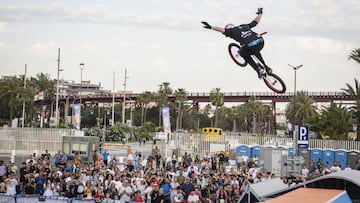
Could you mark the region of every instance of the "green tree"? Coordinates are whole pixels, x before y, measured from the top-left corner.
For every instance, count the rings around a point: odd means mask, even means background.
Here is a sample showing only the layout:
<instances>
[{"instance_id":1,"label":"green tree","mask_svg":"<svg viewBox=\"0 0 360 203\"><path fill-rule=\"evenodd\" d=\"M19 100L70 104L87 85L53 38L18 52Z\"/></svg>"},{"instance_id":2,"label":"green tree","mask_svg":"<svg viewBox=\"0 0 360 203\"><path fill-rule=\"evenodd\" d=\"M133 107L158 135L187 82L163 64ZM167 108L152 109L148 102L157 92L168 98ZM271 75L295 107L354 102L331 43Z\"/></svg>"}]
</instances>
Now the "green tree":
<instances>
[{"instance_id":1,"label":"green tree","mask_svg":"<svg viewBox=\"0 0 360 203\"><path fill-rule=\"evenodd\" d=\"M218 108L224 105L224 95L221 91L220 88L214 88L216 89L212 89L210 93L210 100L212 105L215 106L215 122L214 127L218 127Z\"/></svg>"},{"instance_id":2,"label":"green tree","mask_svg":"<svg viewBox=\"0 0 360 203\"><path fill-rule=\"evenodd\" d=\"M21 110L20 109L22 105L22 101L23 101L21 93L23 93L23 84L22 79L16 76L9 76L2 80L1 79L0 90L0 95L2 99L6 102L6 107L9 108L9 112L8 110L9 116L6 118L11 121L14 117L19 117L20 115ZM15 112L15 116L14 115Z\"/></svg>"},{"instance_id":3,"label":"green tree","mask_svg":"<svg viewBox=\"0 0 360 203\"><path fill-rule=\"evenodd\" d=\"M356 140L359 141L360 141L360 84L356 78L354 87L347 83L346 84L346 88L343 88L344 93L349 96L355 100L355 104L353 104L350 108L350 112L352 115L355 121L355 123L357 126L357 136ZM359 52L359 49L358 50Z\"/></svg>"},{"instance_id":4,"label":"green tree","mask_svg":"<svg viewBox=\"0 0 360 203\"><path fill-rule=\"evenodd\" d=\"M128 126L127 125L120 122L118 122L109 128L107 128L106 135L106 141L120 141L125 138L126 138L126 135L131 135L132 133L132 128Z\"/></svg>"},{"instance_id":5,"label":"green tree","mask_svg":"<svg viewBox=\"0 0 360 203\"><path fill-rule=\"evenodd\" d=\"M53 80L51 79L49 74L45 73L40 73L36 75L36 78L30 78L29 85L33 86L38 92L36 94L42 91L44 92L44 99L53 99L54 101L56 94L56 80Z\"/></svg>"},{"instance_id":6,"label":"green tree","mask_svg":"<svg viewBox=\"0 0 360 203\"><path fill-rule=\"evenodd\" d=\"M355 60L356 62L360 63L360 48L353 50L352 51L349 56L349 59Z\"/></svg>"},{"instance_id":7,"label":"green tree","mask_svg":"<svg viewBox=\"0 0 360 203\"><path fill-rule=\"evenodd\" d=\"M138 102L140 103L141 107L141 125L143 125L143 123L147 121L147 109L149 108L149 104L154 101L154 96L150 91L146 91L142 93L141 93L138 98Z\"/></svg>"},{"instance_id":8,"label":"green tree","mask_svg":"<svg viewBox=\"0 0 360 203\"><path fill-rule=\"evenodd\" d=\"M150 122L144 122L143 125L138 128L134 131L134 134L137 140L140 137L144 138L148 140L152 138L156 131L157 127L154 123Z\"/></svg>"},{"instance_id":9,"label":"green tree","mask_svg":"<svg viewBox=\"0 0 360 203\"><path fill-rule=\"evenodd\" d=\"M302 91L301 92L297 92L296 98L296 102L295 107L296 107L295 118L295 125L299 125L306 124L309 119L317 115L316 107L314 104L314 100L307 95L306 92ZM292 98L288 104L285 110L285 113L288 120L292 123L293 123L294 109L294 98Z\"/></svg>"},{"instance_id":10,"label":"green tree","mask_svg":"<svg viewBox=\"0 0 360 203\"><path fill-rule=\"evenodd\" d=\"M255 97L251 97L249 101L248 102L244 104L244 109L246 116L247 131L250 131L251 128L253 133L257 133L261 128L260 132L265 132L269 122L271 112L269 106L256 99Z\"/></svg>"},{"instance_id":11,"label":"green tree","mask_svg":"<svg viewBox=\"0 0 360 203\"><path fill-rule=\"evenodd\" d=\"M246 128L245 122L246 118L246 112L245 105L237 105L232 107L231 108L231 115L233 118L233 132L244 131Z\"/></svg>"},{"instance_id":12,"label":"green tree","mask_svg":"<svg viewBox=\"0 0 360 203\"><path fill-rule=\"evenodd\" d=\"M188 100L187 95L187 93L185 89L183 88L179 88L174 92L176 103L177 101L178 107L177 123L176 127L178 128L175 130L182 129L183 113L184 106L186 101Z\"/></svg>"},{"instance_id":13,"label":"green tree","mask_svg":"<svg viewBox=\"0 0 360 203\"><path fill-rule=\"evenodd\" d=\"M321 112L321 119L320 117L321 122L322 130L321 130L323 134L328 136L332 139L340 139L342 140L347 139L347 133L351 130L352 124L352 119L351 115L347 109L347 108L341 105L342 104L338 105L332 102L329 107L325 107Z\"/></svg>"},{"instance_id":14,"label":"green tree","mask_svg":"<svg viewBox=\"0 0 360 203\"><path fill-rule=\"evenodd\" d=\"M34 89L33 90L31 94L33 94L31 98L29 99L33 99L35 94L36 96L39 92L43 92L44 94L44 100L49 100L54 101L50 104L55 104L56 90L56 81L51 79L49 74L45 73L38 73L35 78L33 77L32 77L28 80L27 87L31 87ZM33 120L35 116L36 117L37 117L36 112L37 110L38 112L42 111L42 101L40 101L35 104L28 104L30 108L33 105L33 111L28 113L30 113L33 118L29 120ZM50 114L46 116L51 117L49 116L54 112L50 112L51 110L55 111L55 107L54 106L48 105L48 110ZM62 121L60 125L63 125ZM63 121L65 120L60 120Z\"/></svg>"}]
</instances>

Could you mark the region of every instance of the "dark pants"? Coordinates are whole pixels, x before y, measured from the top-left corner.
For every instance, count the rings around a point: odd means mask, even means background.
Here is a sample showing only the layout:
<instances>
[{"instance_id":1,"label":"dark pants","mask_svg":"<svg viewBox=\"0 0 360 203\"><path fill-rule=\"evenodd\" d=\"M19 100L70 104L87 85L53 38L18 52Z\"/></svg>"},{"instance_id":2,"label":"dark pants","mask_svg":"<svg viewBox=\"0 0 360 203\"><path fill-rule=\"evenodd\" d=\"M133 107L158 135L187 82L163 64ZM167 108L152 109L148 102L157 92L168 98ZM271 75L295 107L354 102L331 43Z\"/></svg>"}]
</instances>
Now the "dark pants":
<instances>
[{"instance_id":1,"label":"dark pants","mask_svg":"<svg viewBox=\"0 0 360 203\"><path fill-rule=\"evenodd\" d=\"M242 47L240 54L251 67L256 71L259 69L256 63L251 56L252 55L256 56L260 61L260 62L266 66L265 61L264 61L260 52L264 46L264 42L263 39L260 43L254 46L248 47L250 46L246 46Z\"/></svg>"}]
</instances>

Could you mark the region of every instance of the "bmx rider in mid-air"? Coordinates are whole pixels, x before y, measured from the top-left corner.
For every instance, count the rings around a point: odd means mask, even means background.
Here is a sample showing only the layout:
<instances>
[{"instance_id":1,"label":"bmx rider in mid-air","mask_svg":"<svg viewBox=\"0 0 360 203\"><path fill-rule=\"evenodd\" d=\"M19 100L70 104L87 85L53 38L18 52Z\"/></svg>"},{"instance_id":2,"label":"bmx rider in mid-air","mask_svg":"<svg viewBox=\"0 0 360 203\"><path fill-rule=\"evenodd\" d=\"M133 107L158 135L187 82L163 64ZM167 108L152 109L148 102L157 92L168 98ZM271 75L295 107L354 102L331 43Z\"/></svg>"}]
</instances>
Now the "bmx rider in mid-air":
<instances>
[{"instance_id":1,"label":"bmx rider in mid-air","mask_svg":"<svg viewBox=\"0 0 360 203\"><path fill-rule=\"evenodd\" d=\"M240 54L251 67L258 73L258 77L261 79L264 73L265 75L265 70L258 66L251 56L251 55L255 55L261 62L266 67L268 74L272 71L266 64L262 57L260 52L264 45L264 41L262 37L251 29L257 25L260 21L262 17L263 12L263 8L258 8L257 13L256 11L257 16L253 21L248 24L243 24L236 26L232 24L228 24L224 27L212 26L208 23L204 21L202 23L204 28L211 29L223 33L226 37L230 37L240 43L241 49Z\"/></svg>"}]
</instances>

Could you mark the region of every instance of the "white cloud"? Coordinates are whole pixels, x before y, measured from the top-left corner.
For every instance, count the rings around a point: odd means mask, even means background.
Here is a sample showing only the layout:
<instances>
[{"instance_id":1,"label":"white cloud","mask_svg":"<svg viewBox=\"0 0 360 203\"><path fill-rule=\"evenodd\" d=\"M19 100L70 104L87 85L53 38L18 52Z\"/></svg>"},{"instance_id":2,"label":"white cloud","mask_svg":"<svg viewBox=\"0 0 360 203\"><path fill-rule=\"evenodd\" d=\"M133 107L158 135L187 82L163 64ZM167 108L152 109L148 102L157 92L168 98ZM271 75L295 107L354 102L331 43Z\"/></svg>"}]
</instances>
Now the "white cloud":
<instances>
[{"instance_id":1,"label":"white cloud","mask_svg":"<svg viewBox=\"0 0 360 203\"><path fill-rule=\"evenodd\" d=\"M56 75L56 65L57 49L61 47L62 77L78 81L80 76L79 62L86 63L84 77L95 83L100 82L107 88L112 87L111 76L114 68L121 79L124 67L128 68L128 73L131 77L129 84L138 91L157 89L157 85L164 81L169 81L176 88L183 87L191 91L208 91L217 86L226 91L264 91L269 90L256 78L256 74L250 67L240 68L232 62L227 52L227 45L231 40L216 33L201 28L200 20L207 20L212 24L220 26L228 22L241 23L250 22L255 16L257 6L264 6L264 14L262 22L256 27L256 31L269 31L265 38L264 58L288 84L290 91L293 73L287 64L305 64L299 74L299 88L317 89L321 87L337 89L355 75L359 75L355 68L345 74L340 71L343 66L354 67L358 64L353 64L348 61L346 55L360 44L358 37L360 17L358 13L360 6L359 0L342 0L332 3L325 0L306 0L302 1L274 0L251 1L247 2L236 0L186 0L182 1L156 0L141 0L141 6L133 1L100 1L94 1L88 0L86 4L79 6L77 1L66 0L59 3L42 4L29 0L22 4L12 3L0 3L0 32L2 53L1 60L8 73L15 73L13 67L20 67L23 72L23 63L28 63L36 73L43 71ZM327 80L316 79L325 69L330 71ZM331 86L325 83L332 81ZM83 35L84 30L87 34Z\"/></svg>"},{"instance_id":2,"label":"white cloud","mask_svg":"<svg viewBox=\"0 0 360 203\"><path fill-rule=\"evenodd\" d=\"M8 31L8 27L6 22L0 22L0 33L5 32L7 32Z\"/></svg>"},{"instance_id":3,"label":"white cloud","mask_svg":"<svg viewBox=\"0 0 360 203\"><path fill-rule=\"evenodd\" d=\"M193 4L185 0L176 0L176 4L182 8L183 8L190 11L193 9Z\"/></svg>"}]
</instances>

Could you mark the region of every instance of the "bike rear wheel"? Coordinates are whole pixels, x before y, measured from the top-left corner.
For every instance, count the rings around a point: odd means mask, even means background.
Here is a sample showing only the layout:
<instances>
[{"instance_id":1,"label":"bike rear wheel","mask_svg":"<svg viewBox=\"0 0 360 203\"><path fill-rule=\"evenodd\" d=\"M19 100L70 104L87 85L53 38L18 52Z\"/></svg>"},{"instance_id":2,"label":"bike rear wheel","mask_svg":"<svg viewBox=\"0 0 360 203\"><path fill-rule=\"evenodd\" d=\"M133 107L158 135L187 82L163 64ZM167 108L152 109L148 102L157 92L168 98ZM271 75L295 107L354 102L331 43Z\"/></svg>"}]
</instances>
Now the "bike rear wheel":
<instances>
[{"instance_id":1,"label":"bike rear wheel","mask_svg":"<svg viewBox=\"0 0 360 203\"><path fill-rule=\"evenodd\" d=\"M248 64L247 63L243 57L241 55L240 57L239 51L241 48L238 44L234 43L230 43L228 46L228 51L231 57L236 64L242 67L244 67Z\"/></svg>"},{"instance_id":2,"label":"bike rear wheel","mask_svg":"<svg viewBox=\"0 0 360 203\"><path fill-rule=\"evenodd\" d=\"M263 80L266 85L273 91L277 93L281 93L281 94L286 92L286 86L282 79L280 77L273 73L267 73L267 74L263 76Z\"/></svg>"}]
</instances>

